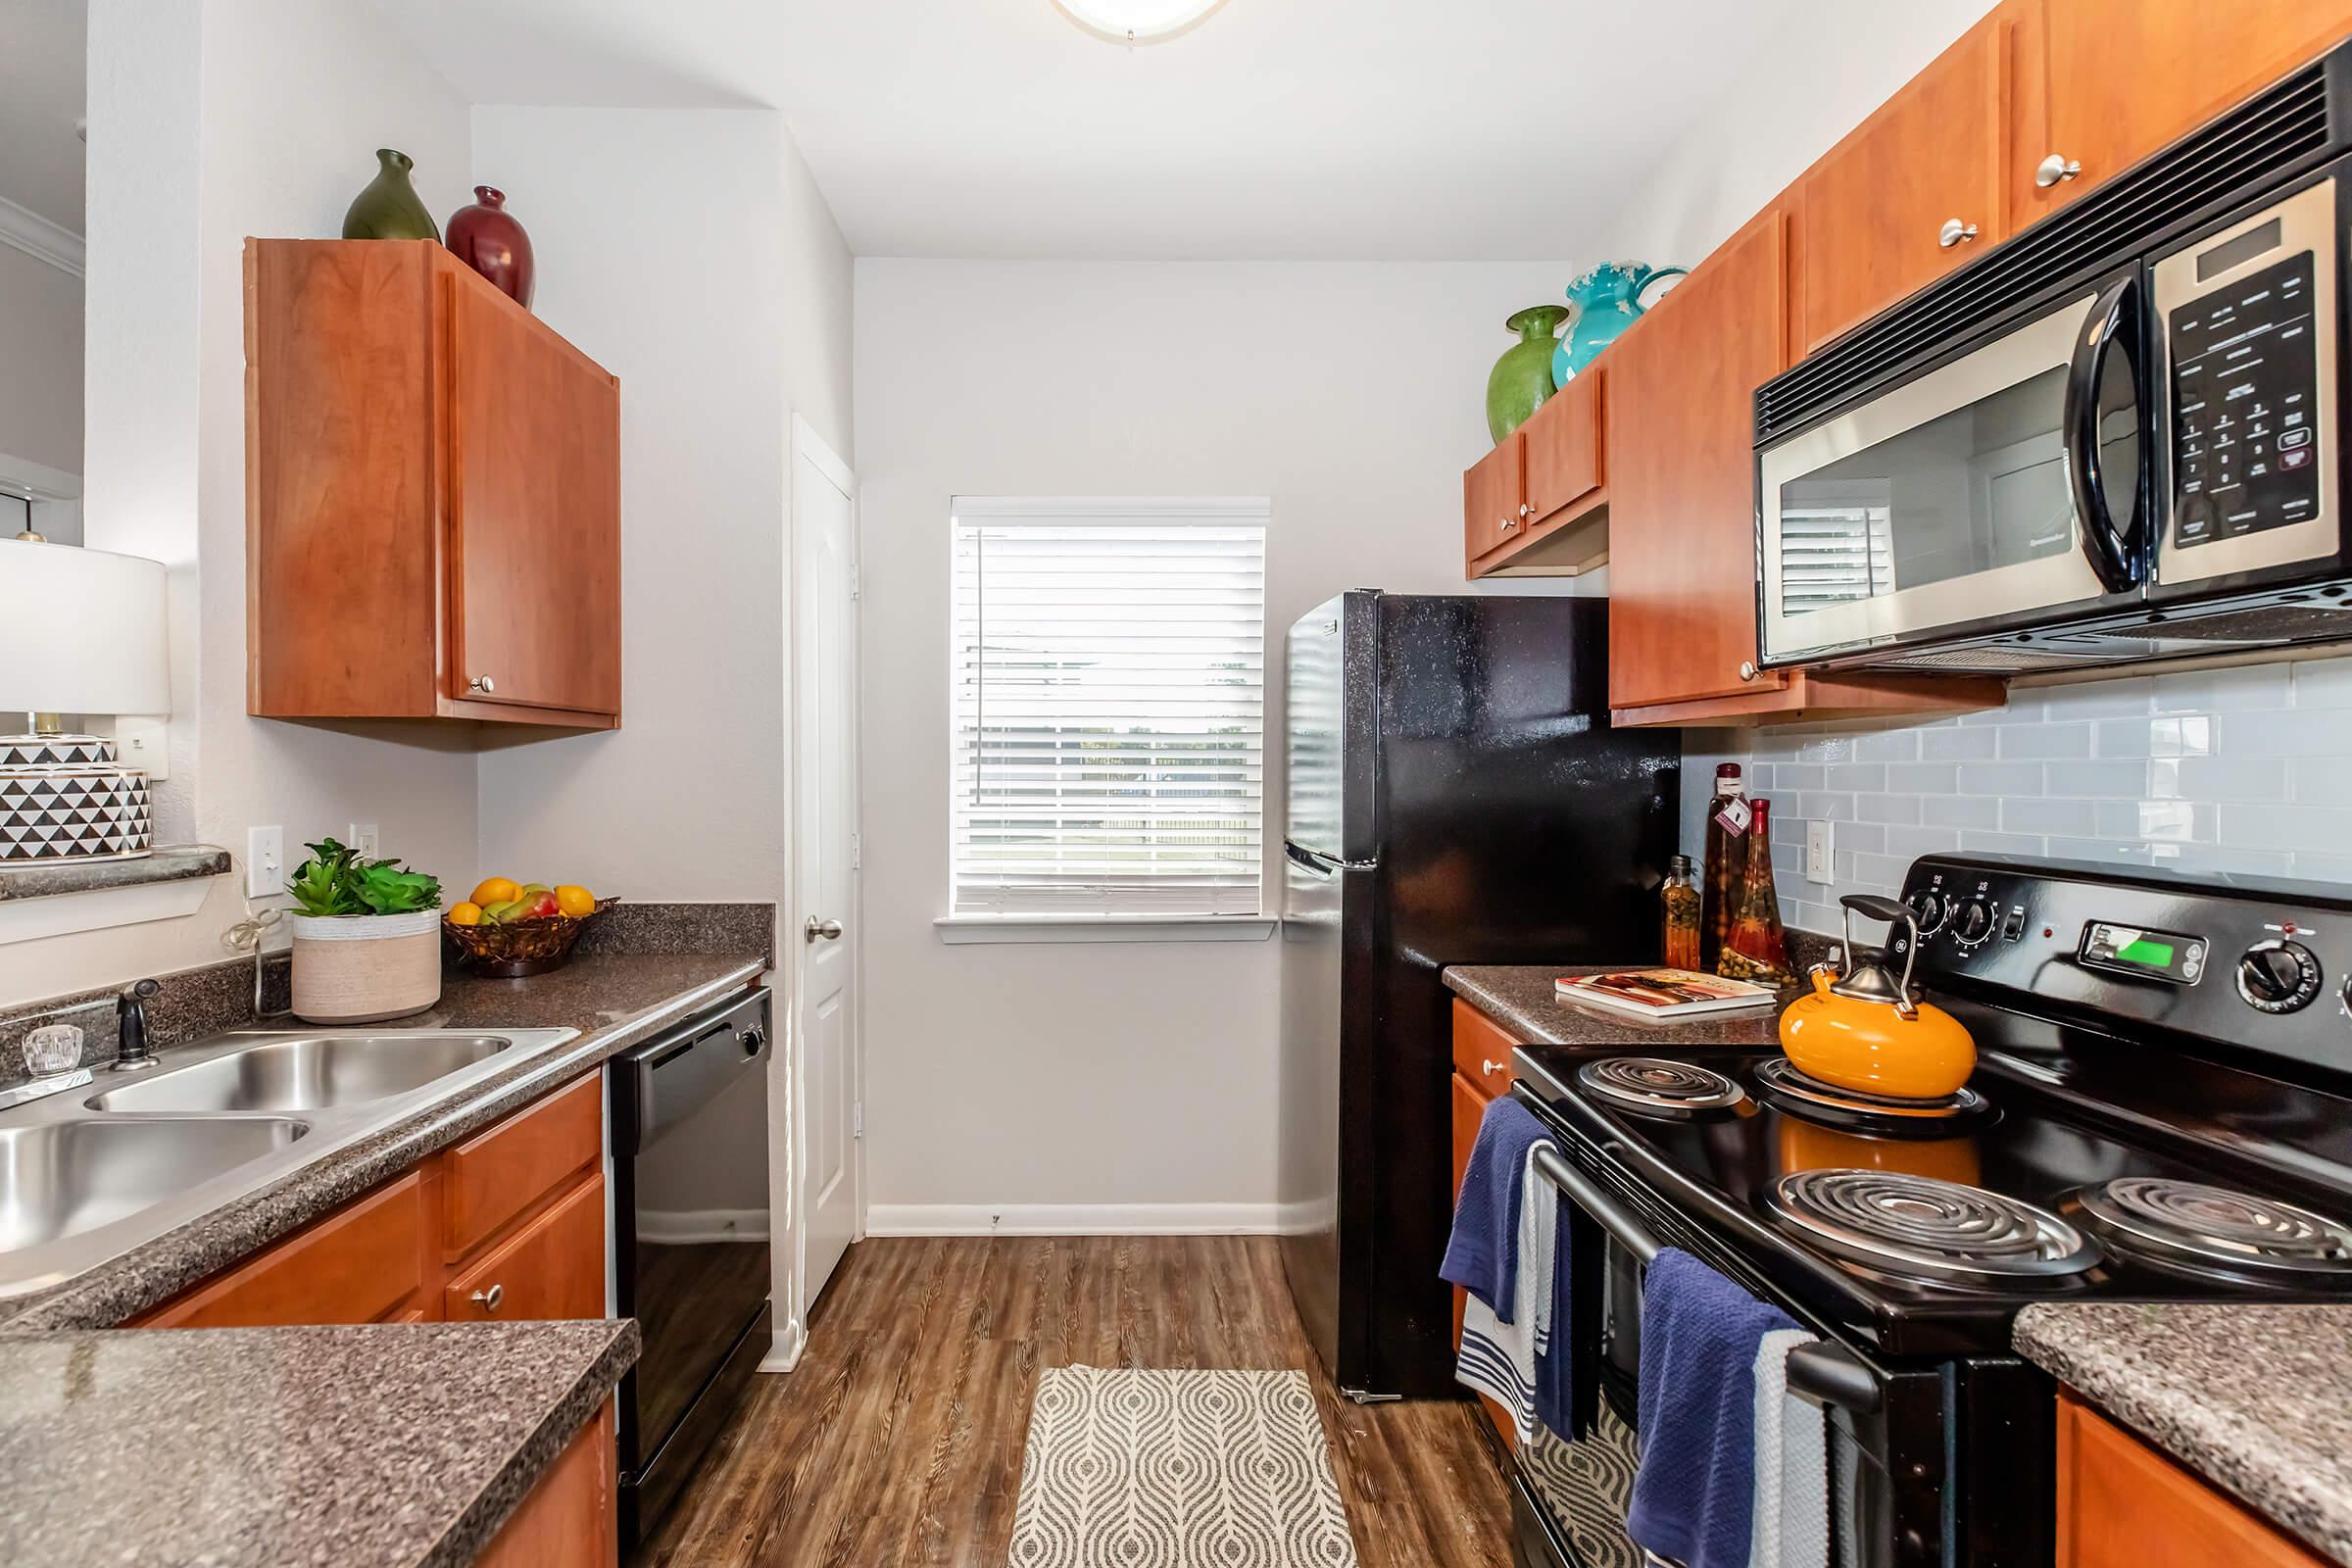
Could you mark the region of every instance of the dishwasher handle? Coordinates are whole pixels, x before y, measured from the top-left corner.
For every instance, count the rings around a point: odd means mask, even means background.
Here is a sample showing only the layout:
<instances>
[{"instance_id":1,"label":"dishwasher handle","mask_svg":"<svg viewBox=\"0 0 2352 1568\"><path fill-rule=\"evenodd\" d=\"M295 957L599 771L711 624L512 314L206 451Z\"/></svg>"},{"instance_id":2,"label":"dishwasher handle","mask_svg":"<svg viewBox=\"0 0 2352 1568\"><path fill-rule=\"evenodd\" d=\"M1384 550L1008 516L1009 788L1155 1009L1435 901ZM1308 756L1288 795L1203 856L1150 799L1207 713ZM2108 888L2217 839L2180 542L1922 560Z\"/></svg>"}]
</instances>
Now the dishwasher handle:
<instances>
[{"instance_id":1,"label":"dishwasher handle","mask_svg":"<svg viewBox=\"0 0 2352 1568\"><path fill-rule=\"evenodd\" d=\"M626 1082L616 1085L615 1143L625 1143L629 1152L641 1152L738 1081L743 1071L762 1067L771 1054L763 997L756 1003L685 1026L621 1055L614 1065Z\"/></svg>"}]
</instances>

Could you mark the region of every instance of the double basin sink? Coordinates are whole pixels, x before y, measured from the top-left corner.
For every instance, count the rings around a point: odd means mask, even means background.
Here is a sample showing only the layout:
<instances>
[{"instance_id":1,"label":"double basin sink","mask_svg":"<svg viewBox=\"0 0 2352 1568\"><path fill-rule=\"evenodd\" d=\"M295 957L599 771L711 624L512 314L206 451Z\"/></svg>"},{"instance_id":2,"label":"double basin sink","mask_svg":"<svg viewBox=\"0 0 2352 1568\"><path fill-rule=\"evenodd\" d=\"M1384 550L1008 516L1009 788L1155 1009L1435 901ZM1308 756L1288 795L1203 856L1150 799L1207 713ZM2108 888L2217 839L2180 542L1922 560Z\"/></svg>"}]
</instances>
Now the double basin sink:
<instances>
[{"instance_id":1,"label":"double basin sink","mask_svg":"<svg viewBox=\"0 0 2352 1568\"><path fill-rule=\"evenodd\" d=\"M0 1298L50 1287L407 1118L433 1102L576 1037L577 1030L244 1031L171 1051L160 1067L142 1076L103 1071L61 1079L57 1090L0 1113Z\"/></svg>"}]
</instances>

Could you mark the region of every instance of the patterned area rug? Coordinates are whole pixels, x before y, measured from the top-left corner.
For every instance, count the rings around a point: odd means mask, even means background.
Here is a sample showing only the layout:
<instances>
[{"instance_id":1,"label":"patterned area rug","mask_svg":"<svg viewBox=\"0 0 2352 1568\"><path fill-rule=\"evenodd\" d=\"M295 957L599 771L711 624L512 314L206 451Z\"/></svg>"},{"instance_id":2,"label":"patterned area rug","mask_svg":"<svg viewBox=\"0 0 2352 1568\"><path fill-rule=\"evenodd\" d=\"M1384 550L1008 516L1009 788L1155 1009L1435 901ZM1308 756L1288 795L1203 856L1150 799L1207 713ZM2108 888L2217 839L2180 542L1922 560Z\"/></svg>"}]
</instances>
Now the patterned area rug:
<instances>
[{"instance_id":1,"label":"patterned area rug","mask_svg":"<svg viewBox=\"0 0 2352 1568\"><path fill-rule=\"evenodd\" d=\"M1298 1371L1100 1369L1080 1366L1047 1370L1035 1394L1009 1559L1014 1568L1355 1568L1357 1561L1307 1378Z\"/></svg>"}]
</instances>

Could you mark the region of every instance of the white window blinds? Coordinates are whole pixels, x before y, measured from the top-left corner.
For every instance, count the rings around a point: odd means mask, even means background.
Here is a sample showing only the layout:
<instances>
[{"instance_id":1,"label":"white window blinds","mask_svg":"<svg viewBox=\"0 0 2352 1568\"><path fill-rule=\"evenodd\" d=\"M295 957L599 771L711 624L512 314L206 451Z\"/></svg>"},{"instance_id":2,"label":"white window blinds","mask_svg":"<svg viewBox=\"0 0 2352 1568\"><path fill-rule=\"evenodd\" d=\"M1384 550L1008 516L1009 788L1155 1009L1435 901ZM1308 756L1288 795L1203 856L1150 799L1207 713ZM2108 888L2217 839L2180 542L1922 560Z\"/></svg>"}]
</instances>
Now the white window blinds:
<instances>
[{"instance_id":1,"label":"white window blinds","mask_svg":"<svg viewBox=\"0 0 2352 1568\"><path fill-rule=\"evenodd\" d=\"M1261 868L1264 557L1268 505L1264 500L1086 500L958 497L954 504L952 879L954 914L1257 915Z\"/></svg>"}]
</instances>

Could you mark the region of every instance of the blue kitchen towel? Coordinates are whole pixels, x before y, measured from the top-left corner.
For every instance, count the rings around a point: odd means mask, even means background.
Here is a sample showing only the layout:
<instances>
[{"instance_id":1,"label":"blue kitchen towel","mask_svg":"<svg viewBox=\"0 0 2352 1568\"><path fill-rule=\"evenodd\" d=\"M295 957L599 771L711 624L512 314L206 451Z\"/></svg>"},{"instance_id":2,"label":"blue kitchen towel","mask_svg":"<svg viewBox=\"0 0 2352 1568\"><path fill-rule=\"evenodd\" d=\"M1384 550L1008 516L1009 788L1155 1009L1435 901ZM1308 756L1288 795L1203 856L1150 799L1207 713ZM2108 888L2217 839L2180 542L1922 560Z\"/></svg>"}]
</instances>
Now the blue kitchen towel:
<instances>
[{"instance_id":1,"label":"blue kitchen towel","mask_svg":"<svg viewBox=\"0 0 2352 1568\"><path fill-rule=\"evenodd\" d=\"M1573 1442L1584 1437L1592 1402L1590 1393L1594 1380L1591 1357L1573 1330L1580 1312L1591 1313L1597 1302L1579 1303L1574 1298L1571 1282L1597 1278L1598 1257L1579 1258L1576 1249L1585 1244L1577 1229L1574 1204L1561 1201L1556 1212L1548 1340L1536 1358L1533 1399L1536 1419L1562 1439Z\"/></svg>"},{"instance_id":2,"label":"blue kitchen towel","mask_svg":"<svg viewBox=\"0 0 2352 1568\"><path fill-rule=\"evenodd\" d=\"M1648 1266L1642 1292L1639 1376L1640 1459L1626 1527L1628 1536L1645 1550L1694 1568L1747 1568L1751 1546L1754 1478L1754 1365L1765 1333L1797 1327L1794 1321L1685 1252L1666 1248Z\"/></svg>"},{"instance_id":3,"label":"blue kitchen towel","mask_svg":"<svg viewBox=\"0 0 2352 1568\"><path fill-rule=\"evenodd\" d=\"M1470 1154L1457 1202L1450 1238L1440 1268L1441 1277L1471 1292L1506 1324L1512 1323L1520 1209L1530 1149L1551 1136L1534 1114L1506 1094L1489 1103Z\"/></svg>"}]
</instances>

